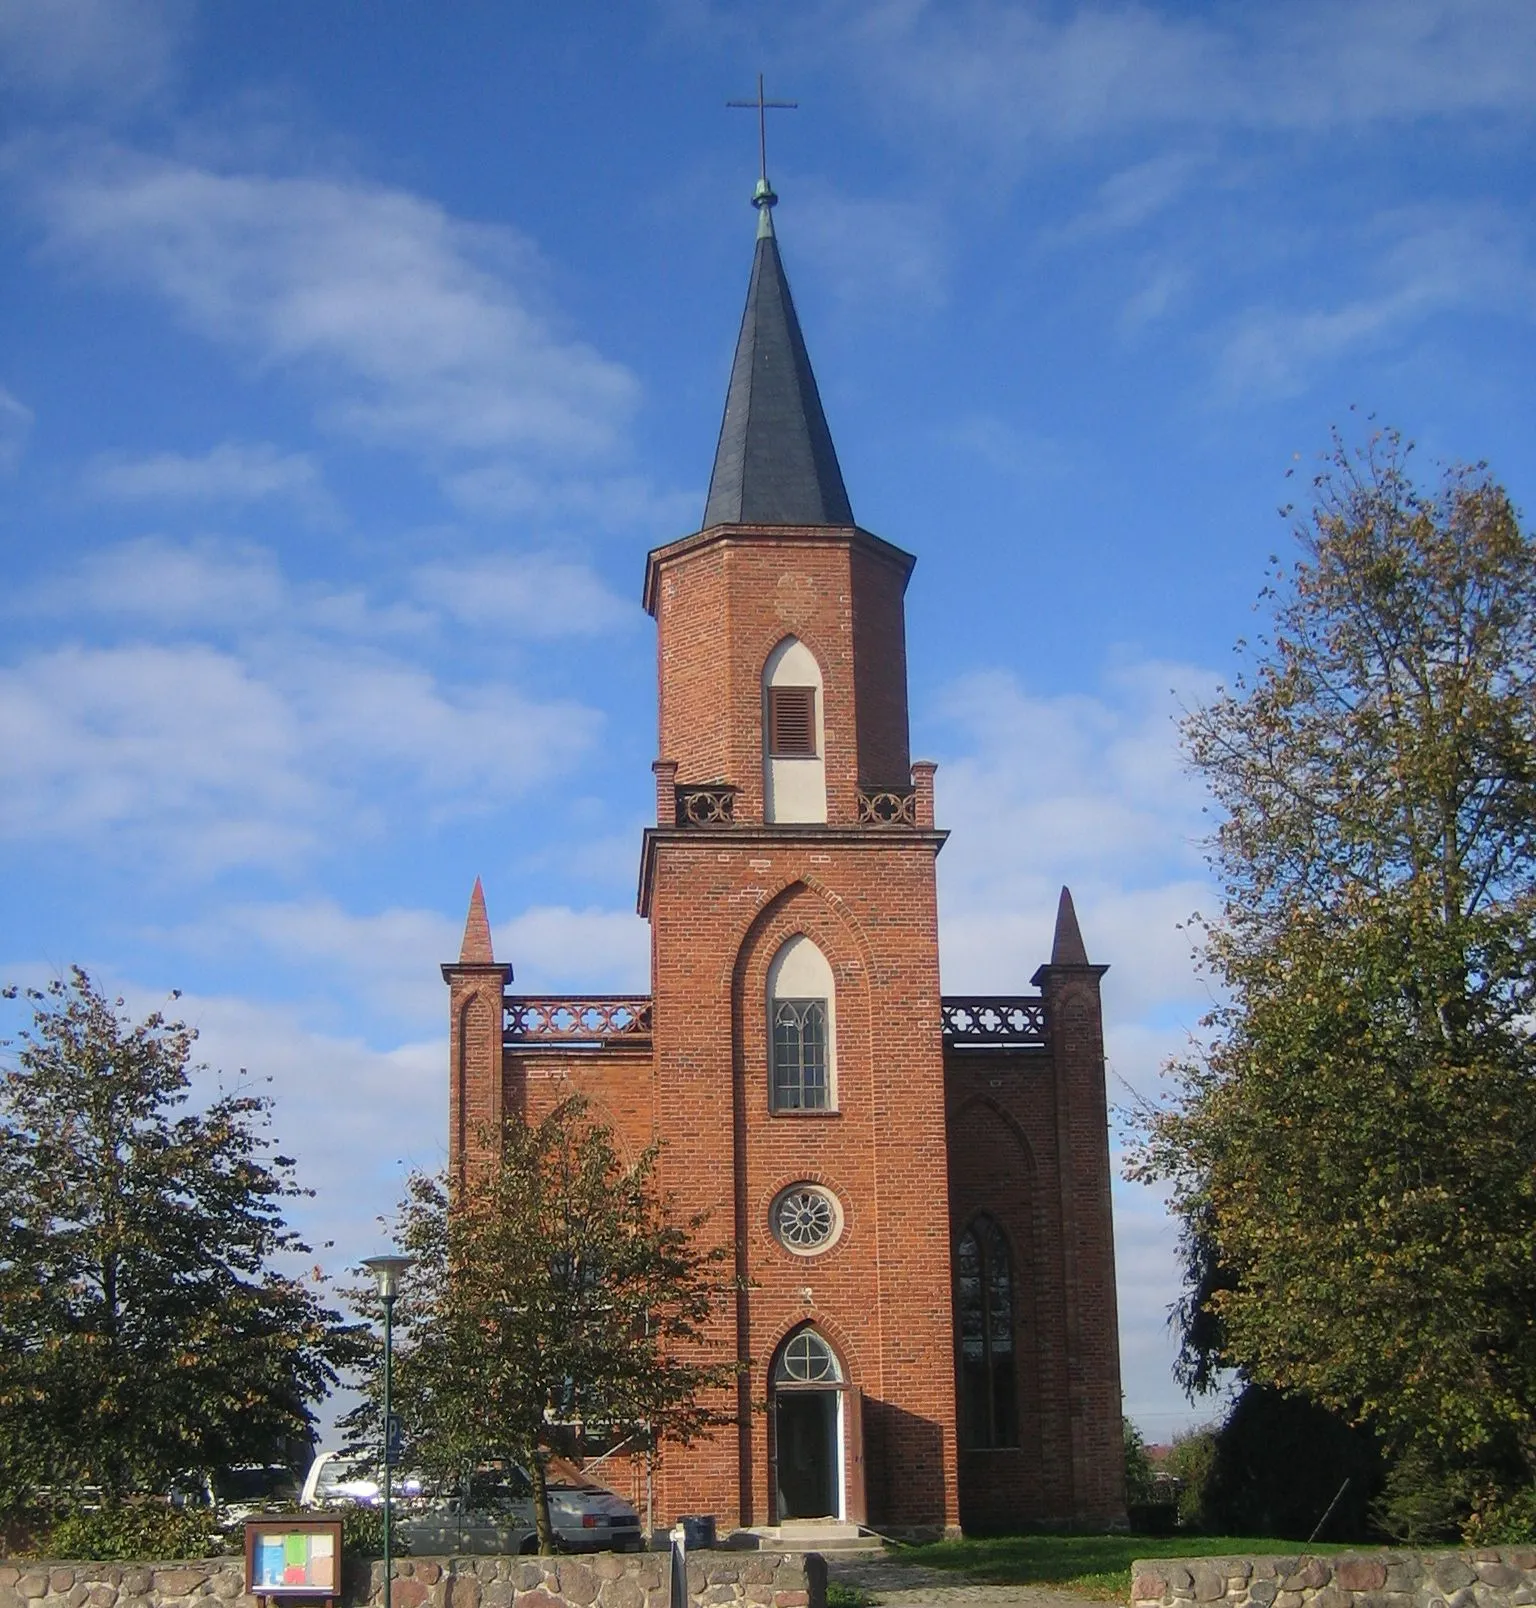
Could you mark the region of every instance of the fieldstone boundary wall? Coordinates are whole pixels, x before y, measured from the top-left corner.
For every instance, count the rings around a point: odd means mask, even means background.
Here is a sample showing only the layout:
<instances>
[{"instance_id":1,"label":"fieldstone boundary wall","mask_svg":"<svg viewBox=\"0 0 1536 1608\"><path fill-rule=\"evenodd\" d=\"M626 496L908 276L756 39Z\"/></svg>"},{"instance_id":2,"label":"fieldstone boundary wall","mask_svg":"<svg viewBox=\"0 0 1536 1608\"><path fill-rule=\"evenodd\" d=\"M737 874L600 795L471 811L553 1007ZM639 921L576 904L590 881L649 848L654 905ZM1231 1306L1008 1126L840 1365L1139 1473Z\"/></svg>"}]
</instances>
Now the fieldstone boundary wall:
<instances>
[{"instance_id":1,"label":"fieldstone boundary wall","mask_svg":"<svg viewBox=\"0 0 1536 1608\"><path fill-rule=\"evenodd\" d=\"M659 1553L546 1556L407 1557L396 1560L391 1608L669 1608L670 1556ZM0 1560L0 1608L260 1608L261 1599L245 1592L243 1557L196 1561L117 1563L28 1560ZM826 1566L819 1554L733 1551L693 1551L687 1557L688 1601L696 1608L826 1608ZM377 1560L344 1560L342 1608L371 1608L382 1603L382 1566ZM325 1600L305 1598L306 1608Z\"/></svg>"},{"instance_id":2,"label":"fieldstone boundary wall","mask_svg":"<svg viewBox=\"0 0 1536 1608\"><path fill-rule=\"evenodd\" d=\"M1460 1552L1417 1553L1398 1550L1267 1556L1137 1560L1132 1567L1132 1608L1184 1608L1190 1604L1220 1605L1224 1608L1525 1608L1536 1603L1536 1547L1513 1547Z\"/></svg>"}]
</instances>

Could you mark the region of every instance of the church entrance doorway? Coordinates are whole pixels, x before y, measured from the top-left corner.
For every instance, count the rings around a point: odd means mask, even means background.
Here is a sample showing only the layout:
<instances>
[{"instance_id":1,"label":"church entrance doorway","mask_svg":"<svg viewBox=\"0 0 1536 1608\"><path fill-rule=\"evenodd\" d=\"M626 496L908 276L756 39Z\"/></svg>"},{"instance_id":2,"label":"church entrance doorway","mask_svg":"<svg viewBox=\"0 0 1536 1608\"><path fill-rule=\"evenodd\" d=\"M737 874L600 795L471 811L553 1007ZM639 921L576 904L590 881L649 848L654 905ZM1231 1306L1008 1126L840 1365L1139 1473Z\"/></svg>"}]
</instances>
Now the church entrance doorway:
<instances>
[{"instance_id":1,"label":"church entrance doorway","mask_svg":"<svg viewBox=\"0 0 1536 1608\"><path fill-rule=\"evenodd\" d=\"M771 1374L771 1384L777 1520L824 1518L844 1519L843 1463L845 1379L828 1341L812 1327L797 1329L779 1349Z\"/></svg>"}]
</instances>

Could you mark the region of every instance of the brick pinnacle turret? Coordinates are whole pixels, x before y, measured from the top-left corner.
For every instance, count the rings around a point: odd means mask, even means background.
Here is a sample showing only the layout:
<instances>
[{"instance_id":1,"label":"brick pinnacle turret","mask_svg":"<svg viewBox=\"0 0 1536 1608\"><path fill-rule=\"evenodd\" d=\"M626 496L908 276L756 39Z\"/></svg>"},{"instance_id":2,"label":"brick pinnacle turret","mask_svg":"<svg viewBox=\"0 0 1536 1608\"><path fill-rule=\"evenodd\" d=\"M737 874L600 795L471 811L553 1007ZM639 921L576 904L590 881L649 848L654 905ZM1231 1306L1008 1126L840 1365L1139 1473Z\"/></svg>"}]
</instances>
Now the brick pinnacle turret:
<instances>
[{"instance_id":1,"label":"brick pinnacle turret","mask_svg":"<svg viewBox=\"0 0 1536 1608\"><path fill-rule=\"evenodd\" d=\"M459 965L494 965L493 947L481 880L477 875L471 895L459 960Z\"/></svg>"}]
</instances>

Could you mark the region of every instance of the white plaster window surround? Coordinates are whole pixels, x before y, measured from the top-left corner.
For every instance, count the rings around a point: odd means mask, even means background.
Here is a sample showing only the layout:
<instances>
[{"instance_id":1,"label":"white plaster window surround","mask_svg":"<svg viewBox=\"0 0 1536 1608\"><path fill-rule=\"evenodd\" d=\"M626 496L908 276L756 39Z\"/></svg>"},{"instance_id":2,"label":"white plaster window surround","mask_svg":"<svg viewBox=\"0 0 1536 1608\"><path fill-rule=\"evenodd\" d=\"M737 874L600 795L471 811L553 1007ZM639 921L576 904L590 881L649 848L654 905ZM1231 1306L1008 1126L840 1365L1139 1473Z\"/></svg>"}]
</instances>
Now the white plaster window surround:
<instances>
[{"instance_id":1,"label":"white plaster window surround","mask_svg":"<svg viewBox=\"0 0 1536 1608\"><path fill-rule=\"evenodd\" d=\"M837 1110L836 999L832 970L823 952L806 936L798 933L785 941L770 963L767 981L767 1032L770 1107L777 1113L824 1112Z\"/></svg>"},{"instance_id":2,"label":"white plaster window surround","mask_svg":"<svg viewBox=\"0 0 1536 1608\"><path fill-rule=\"evenodd\" d=\"M825 823L827 816L823 690L821 672L814 655L800 640L790 635L780 642L768 657L762 675L762 722L765 782L765 820L769 823ZM776 688L810 689L814 706L814 755L795 757L774 755L769 693Z\"/></svg>"}]
</instances>

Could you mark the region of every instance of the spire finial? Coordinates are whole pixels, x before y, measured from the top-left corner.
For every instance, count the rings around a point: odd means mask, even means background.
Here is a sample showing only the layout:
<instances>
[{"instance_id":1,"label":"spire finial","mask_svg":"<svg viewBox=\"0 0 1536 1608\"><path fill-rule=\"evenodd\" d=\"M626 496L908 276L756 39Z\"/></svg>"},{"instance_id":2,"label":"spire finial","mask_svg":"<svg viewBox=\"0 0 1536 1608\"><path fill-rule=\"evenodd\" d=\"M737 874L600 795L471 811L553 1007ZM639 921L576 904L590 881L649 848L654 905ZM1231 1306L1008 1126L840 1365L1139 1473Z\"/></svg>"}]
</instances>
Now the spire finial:
<instances>
[{"instance_id":1,"label":"spire finial","mask_svg":"<svg viewBox=\"0 0 1536 1608\"><path fill-rule=\"evenodd\" d=\"M1070 966L1085 967L1089 964L1069 888L1063 885L1060 896L1050 964L1054 966Z\"/></svg>"},{"instance_id":2,"label":"spire finial","mask_svg":"<svg viewBox=\"0 0 1536 1608\"><path fill-rule=\"evenodd\" d=\"M727 107L753 109L757 110L759 123L760 176L752 197L752 203L759 213L758 238L773 236L771 210L778 200L767 175L766 152L766 110L771 109L797 109L798 102L764 99L764 76L759 72L756 99L727 101Z\"/></svg>"},{"instance_id":3,"label":"spire finial","mask_svg":"<svg viewBox=\"0 0 1536 1608\"><path fill-rule=\"evenodd\" d=\"M494 956L481 879L477 876L472 891L460 956L460 965L494 965Z\"/></svg>"}]
</instances>

